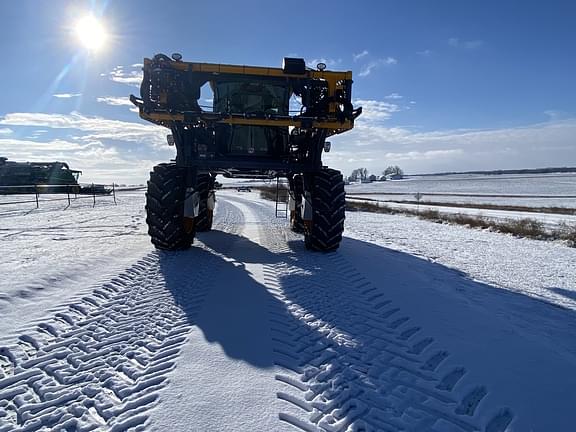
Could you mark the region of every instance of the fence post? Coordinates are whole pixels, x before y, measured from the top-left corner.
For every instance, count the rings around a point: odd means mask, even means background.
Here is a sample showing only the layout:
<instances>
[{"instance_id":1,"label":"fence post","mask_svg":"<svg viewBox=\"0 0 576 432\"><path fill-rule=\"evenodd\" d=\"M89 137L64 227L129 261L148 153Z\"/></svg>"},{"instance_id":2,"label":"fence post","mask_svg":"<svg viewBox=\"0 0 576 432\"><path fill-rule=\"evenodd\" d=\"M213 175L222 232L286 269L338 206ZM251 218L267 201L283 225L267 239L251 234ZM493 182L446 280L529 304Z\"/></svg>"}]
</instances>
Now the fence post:
<instances>
[{"instance_id":1,"label":"fence post","mask_svg":"<svg viewBox=\"0 0 576 432\"><path fill-rule=\"evenodd\" d=\"M96 197L94 183L92 183L93 200L93 207L95 207L96 201Z\"/></svg>"},{"instance_id":2,"label":"fence post","mask_svg":"<svg viewBox=\"0 0 576 432\"><path fill-rule=\"evenodd\" d=\"M112 185L113 187L113 197L115 205L117 205L115 191L115 185L114 181Z\"/></svg>"},{"instance_id":3,"label":"fence post","mask_svg":"<svg viewBox=\"0 0 576 432\"><path fill-rule=\"evenodd\" d=\"M35 189L36 206L37 210L39 207L39 198L38 185L34 185Z\"/></svg>"},{"instance_id":4,"label":"fence post","mask_svg":"<svg viewBox=\"0 0 576 432\"><path fill-rule=\"evenodd\" d=\"M68 204L68 208L71 204L70 197L70 187L68 184L67 189L67 194Z\"/></svg>"},{"instance_id":5,"label":"fence post","mask_svg":"<svg viewBox=\"0 0 576 432\"><path fill-rule=\"evenodd\" d=\"M417 202L417 212L419 215L419 210L420 200L422 199L423 195L419 192L418 192L413 196L416 198Z\"/></svg>"}]
</instances>

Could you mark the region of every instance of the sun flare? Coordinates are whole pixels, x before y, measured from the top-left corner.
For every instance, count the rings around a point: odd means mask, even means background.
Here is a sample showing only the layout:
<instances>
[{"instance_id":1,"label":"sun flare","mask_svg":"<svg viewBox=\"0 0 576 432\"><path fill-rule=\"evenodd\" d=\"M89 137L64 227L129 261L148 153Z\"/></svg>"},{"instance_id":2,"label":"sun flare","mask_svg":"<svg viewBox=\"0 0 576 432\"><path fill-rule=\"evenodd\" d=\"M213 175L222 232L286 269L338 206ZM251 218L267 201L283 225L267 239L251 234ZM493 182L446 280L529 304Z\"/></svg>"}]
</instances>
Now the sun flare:
<instances>
[{"instance_id":1,"label":"sun flare","mask_svg":"<svg viewBox=\"0 0 576 432\"><path fill-rule=\"evenodd\" d=\"M97 20L94 16L88 15L78 21L75 27L76 35L83 46L90 51L98 51L105 45L107 38L107 34L105 29L101 22Z\"/></svg>"}]
</instances>

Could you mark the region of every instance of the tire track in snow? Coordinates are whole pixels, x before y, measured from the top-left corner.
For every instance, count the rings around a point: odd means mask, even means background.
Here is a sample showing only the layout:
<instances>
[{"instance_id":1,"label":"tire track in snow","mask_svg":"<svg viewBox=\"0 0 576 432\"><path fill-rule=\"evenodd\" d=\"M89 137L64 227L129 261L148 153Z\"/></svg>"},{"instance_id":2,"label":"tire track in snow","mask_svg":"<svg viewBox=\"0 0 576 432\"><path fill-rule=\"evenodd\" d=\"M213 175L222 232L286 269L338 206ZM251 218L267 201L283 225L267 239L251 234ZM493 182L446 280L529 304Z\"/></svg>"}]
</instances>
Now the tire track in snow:
<instances>
[{"instance_id":1,"label":"tire track in snow","mask_svg":"<svg viewBox=\"0 0 576 432\"><path fill-rule=\"evenodd\" d=\"M300 240L286 243L285 227L269 223L263 225L265 246L283 258L264 266L265 284L277 301L271 302L270 318L275 346L276 364L283 370L275 377L285 388L277 393L277 397L286 403L286 410L278 415L281 420L303 431L465 431L504 432L513 419L513 414L509 408L496 409L490 404L488 388L467 381L465 367L449 362L450 353L437 346L433 338L425 336L423 329L385 298L383 293L363 276L338 252L326 255L305 251ZM289 234L288 239L297 239L295 235Z\"/></svg>"},{"instance_id":2,"label":"tire track in snow","mask_svg":"<svg viewBox=\"0 0 576 432\"><path fill-rule=\"evenodd\" d=\"M280 422L303 431L472 431L503 432L514 417L509 409L495 410L488 402L490 389L468 382L465 368L451 363L449 353L442 349L368 281L339 253L324 255L304 251L299 238L296 245L284 241L286 227L275 223L271 211L262 225L264 245L276 258L263 265L263 280L272 295L270 314L277 366L278 399L287 407L279 415ZM22 333L18 345L0 348L0 432L11 430L142 430L147 429L149 410L156 405L194 321L221 257L207 251L201 242L193 250L176 254L152 253L89 296L56 314L53 320L40 323L37 332ZM243 222L231 204L219 202L217 227L229 232L238 232ZM167 289L164 277L170 273L171 287ZM181 268L185 261L190 261L190 269Z\"/></svg>"},{"instance_id":3,"label":"tire track in snow","mask_svg":"<svg viewBox=\"0 0 576 432\"><path fill-rule=\"evenodd\" d=\"M36 332L21 335L18 345L0 348L0 431L66 430L87 431L102 428L112 431L143 429L148 418L147 411L157 403L160 391L167 383L167 375L175 366L175 361L193 323L192 317L201 307L216 260L209 257L203 260L201 265L194 261L194 272L180 268L183 261L180 256L153 252L79 302L70 305L51 320L39 324ZM180 276L172 276L172 286L167 290L164 279L166 271Z\"/></svg>"},{"instance_id":4,"label":"tire track in snow","mask_svg":"<svg viewBox=\"0 0 576 432\"><path fill-rule=\"evenodd\" d=\"M221 260L198 241L193 250L175 253L153 252L81 300L67 305L50 320L40 322L33 331L23 333L15 345L0 347L0 431L72 430L77 431L104 430L117 431L146 429L150 410L159 402L160 392L168 383L168 373L176 367L176 360L210 287L211 277ZM243 217L236 207L224 202L218 205L215 227L235 233L242 229Z\"/></svg>"}]
</instances>

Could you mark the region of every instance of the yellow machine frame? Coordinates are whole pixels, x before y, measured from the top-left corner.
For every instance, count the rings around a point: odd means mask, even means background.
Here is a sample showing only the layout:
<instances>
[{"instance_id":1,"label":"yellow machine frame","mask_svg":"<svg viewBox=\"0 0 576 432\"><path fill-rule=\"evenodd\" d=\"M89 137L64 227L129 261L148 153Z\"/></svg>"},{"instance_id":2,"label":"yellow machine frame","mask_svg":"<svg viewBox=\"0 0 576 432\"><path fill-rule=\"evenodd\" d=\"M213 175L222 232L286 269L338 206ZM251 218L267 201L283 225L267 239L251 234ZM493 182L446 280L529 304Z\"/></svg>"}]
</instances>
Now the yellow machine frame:
<instances>
[{"instance_id":1,"label":"yellow machine frame","mask_svg":"<svg viewBox=\"0 0 576 432\"><path fill-rule=\"evenodd\" d=\"M223 74L230 75L242 75L261 76L291 79L313 79L324 80L327 84L329 97L334 97L339 90L343 90L344 81L352 79L352 71L337 72L322 70L306 70L304 74L294 74L286 73L280 68L204 63L175 61L168 64L170 68L183 72L197 72L209 74L216 76ZM304 126L304 122L309 127L321 129L327 129L327 136L341 133L354 128L353 120L345 119L341 121L336 119L337 102L330 102L328 112L331 117L324 119L313 119L311 123L307 122L297 116L284 118L266 118L234 117L223 118L213 121L217 123L224 123L234 125L274 126L273 127L291 126L299 128ZM169 127L172 122L185 122L185 115L181 113L159 112L147 112L139 105L139 114L142 119L161 125ZM160 102L166 102L168 97L167 93L163 91L160 95ZM145 57L144 66L148 66L154 61Z\"/></svg>"}]
</instances>

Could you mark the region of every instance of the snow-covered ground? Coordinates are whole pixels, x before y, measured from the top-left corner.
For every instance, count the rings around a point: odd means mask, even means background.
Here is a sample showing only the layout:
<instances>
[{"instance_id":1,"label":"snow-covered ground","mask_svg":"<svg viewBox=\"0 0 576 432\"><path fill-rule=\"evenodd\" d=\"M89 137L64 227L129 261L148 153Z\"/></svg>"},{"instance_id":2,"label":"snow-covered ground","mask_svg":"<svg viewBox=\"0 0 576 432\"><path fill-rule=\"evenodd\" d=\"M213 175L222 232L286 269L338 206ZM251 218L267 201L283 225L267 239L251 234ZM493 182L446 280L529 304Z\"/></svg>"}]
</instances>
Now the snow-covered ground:
<instances>
[{"instance_id":1,"label":"snow-covered ground","mask_svg":"<svg viewBox=\"0 0 576 432\"><path fill-rule=\"evenodd\" d=\"M0 430L292 431L572 431L576 422L576 339L576 251L561 244L519 239L496 233L433 223L410 217L353 212L347 214L347 232L339 251L328 255L306 252L301 237L288 231L286 221L274 217L273 203L259 201L256 193L219 192L214 231L200 234L192 250L167 254L152 249L145 232L142 192L121 192L116 206L109 202L45 207L0 213Z\"/></svg>"},{"instance_id":2,"label":"snow-covered ground","mask_svg":"<svg viewBox=\"0 0 576 432\"><path fill-rule=\"evenodd\" d=\"M457 175L410 177L404 180L346 185L348 200L364 200L375 201L386 207L415 210L435 210L443 213L472 215L501 221L526 218L538 220L552 230L560 224L576 225L576 214L562 214L546 211L545 207L566 207L572 209L576 208L576 174L542 174L540 175ZM507 206L538 207L539 212L527 211L490 209L473 207L482 204ZM398 202L403 201L416 202L418 193L421 201L420 205ZM441 205L432 205L427 203L444 203ZM462 207L457 204L465 204L470 207Z\"/></svg>"},{"instance_id":3,"label":"snow-covered ground","mask_svg":"<svg viewBox=\"0 0 576 432\"><path fill-rule=\"evenodd\" d=\"M556 228L561 224L567 224L570 226L576 226L576 215L571 215L541 212L500 210L477 208L442 206L422 204L409 204L384 201L374 201L372 197L368 199L360 197L347 197L347 201L352 202L370 202L382 207L398 209L408 209L414 211L419 211L432 210L447 214L458 214L469 215L501 221L520 219L529 219L538 220L548 228Z\"/></svg>"},{"instance_id":4,"label":"snow-covered ground","mask_svg":"<svg viewBox=\"0 0 576 432\"><path fill-rule=\"evenodd\" d=\"M143 256L148 248L149 241L142 224L144 216L143 192L128 192L118 197L118 206L111 199L99 197L94 208L91 199L76 201L66 210L67 201L42 202L39 210L31 203L0 207L0 272L3 276L0 285L0 312L3 318L0 341L12 334L8 327L15 328L34 317L44 315L46 308L59 304L68 297L86 294L131 264L137 256Z\"/></svg>"},{"instance_id":5,"label":"snow-covered ground","mask_svg":"<svg viewBox=\"0 0 576 432\"><path fill-rule=\"evenodd\" d=\"M554 207L562 207L572 209L576 208L576 197L567 195L558 195L545 197L528 195L490 196L475 194L420 194L421 203L439 203L443 205L455 204L474 205L520 206L525 207L536 207L546 211L547 208ZM349 197L355 197L382 201L411 202L416 202L415 194L401 194L399 195L375 193L349 193Z\"/></svg>"},{"instance_id":6,"label":"snow-covered ground","mask_svg":"<svg viewBox=\"0 0 576 432\"><path fill-rule=\"evenodd\" d=\"M454 193L476 193L491 194L495 193L525 195L576 195L576 173L558 173L556 174L509 175L457 175L435 176L415 176L400 180L349 185L349 192L385 192L406 193L419 192L424 193L431 192Z\"/></svg>"},{"instance_id":7,"label":"snow-covered ground","mask_svg":"<svg viewBox=\"0 0 576 432\"><path fill-rule=\"evenodd\" d=\"M410 177L405 180L346 185L347 193L351 196L360 196L378 200L415 201L415 193L420 193L423 201L452 203L514 205L532 207L563 207L576 208L576 174L541 174L539 175L458 175Z\"/></svg>"}]
</instances>

